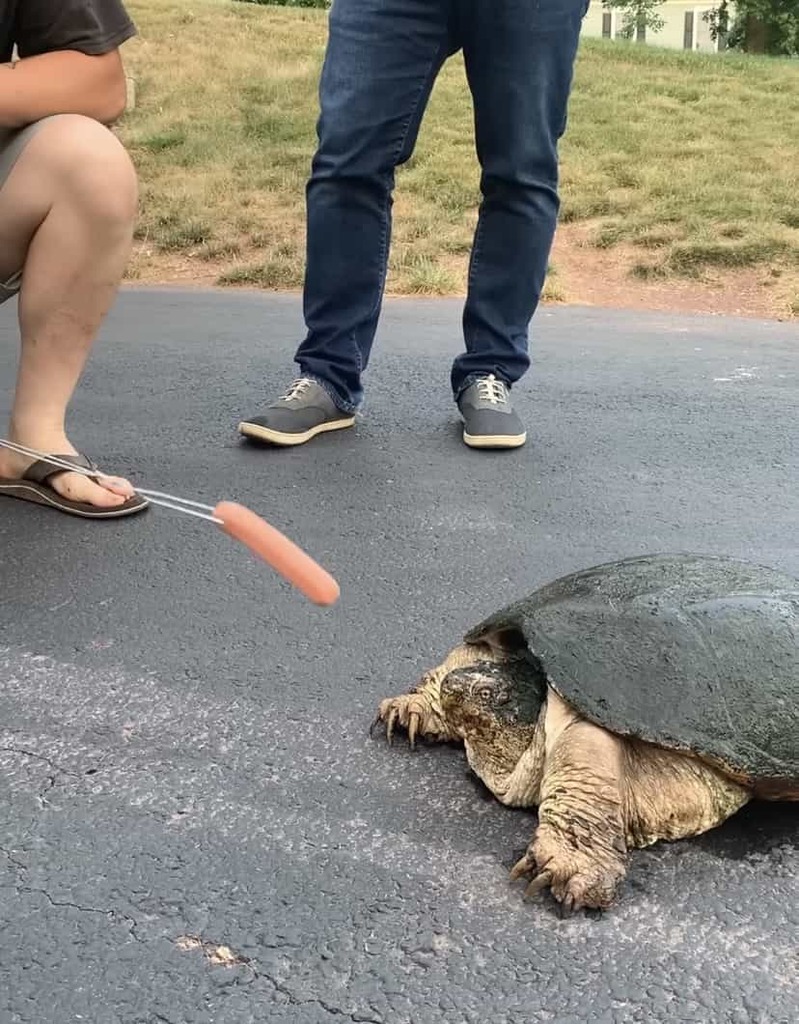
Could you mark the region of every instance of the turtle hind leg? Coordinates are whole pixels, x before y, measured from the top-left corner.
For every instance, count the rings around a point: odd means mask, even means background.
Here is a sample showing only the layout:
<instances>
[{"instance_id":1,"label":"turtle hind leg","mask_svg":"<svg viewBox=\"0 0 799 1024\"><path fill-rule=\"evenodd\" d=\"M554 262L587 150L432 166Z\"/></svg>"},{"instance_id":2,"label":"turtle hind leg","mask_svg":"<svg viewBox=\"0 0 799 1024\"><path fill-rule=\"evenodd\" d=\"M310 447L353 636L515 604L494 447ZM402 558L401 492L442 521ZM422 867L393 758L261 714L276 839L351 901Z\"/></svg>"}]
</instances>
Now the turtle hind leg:
<instances>
[{"instance_id":1,"label":"turtle hind leg","mask_svg":"<svg viewBox=\"0 0 799 1024\"><path fill-rule=\"evenodd\" d=\"M526 896L550 888L564 915L581 908L604 909L613 903L627 867L627 848L624 815L624 743L618 737L582 719L551 688L548 694L545 724L546 757L540 790L537 828L525 854L511 870L511 879L528 876L532 878L525 891Z\"/></svg>"},{"instance_id":2,"label":"turtle hind leg","mask_svg":"<svg viewBox=\"0 0 799 1024\"><path fill-rule=\"evenodd\" d=\"M644 847L661 840L678 840L701 834L719 825L745 805L752 797L751 789L694 756L664 749L639 740L628 740L625 744L625 814L629 846Z\"/></svg>"},{"instance_id":3,"label":"turtle hind leg","mask_svg":"<svg viewBox=\"0 0 799 1024\"><path fill-rule=\"evenodd\" d=\"M450 671L484 661L503 661L503 654L485 644L463 643L454 648L441 664L425 673L413 689L404 694L385 699L380 703L377 714L371 728L372 733L382 722L389 743L391 744L397 725L407 731L410 747L414 747L417 737L422 737L432 742L451 742L460 738L456 732L448 726L441 705L441 684Z\"/></svg>"}]
</instances>

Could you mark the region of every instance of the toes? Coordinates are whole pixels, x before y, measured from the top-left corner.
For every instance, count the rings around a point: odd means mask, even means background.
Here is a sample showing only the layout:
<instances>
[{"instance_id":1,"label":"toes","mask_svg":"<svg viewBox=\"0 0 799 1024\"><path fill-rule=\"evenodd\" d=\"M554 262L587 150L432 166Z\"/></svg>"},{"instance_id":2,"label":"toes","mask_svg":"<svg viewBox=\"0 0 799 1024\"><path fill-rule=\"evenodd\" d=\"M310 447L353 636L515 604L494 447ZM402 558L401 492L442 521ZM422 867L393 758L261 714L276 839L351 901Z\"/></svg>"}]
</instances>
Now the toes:
<instances>
[{"instance_id":1,"label":"toes","mask_svg":"<svg viewBox=\"0 0 799 1024\"><path fill-rule=\"evenodd\" d=\"M560 902L560 916L562 920L572 915L573 911L580 908L580 905L571 892L567 892Z\"/></svg>"},{"instance_id":2,"label":"toes","mask_svg":"<svg viewBox=\"0 0 799 1024\"><path fill-rule=\"evenodd\" d=\"M411 749L415 746L416 737L422 734L422 713L409 708L407 698L389 698L381 702L375 724L379 721L384 721L386 738L389 745L393 745L395 731L398 726L407 730Z\"/></svg>"},{"instance_id":3,"label":"toes","mask_svg":"<svg viewBox=\"0 0 799 1024\"><path fill-rule=\"evenodd\" d=\"M624 874L623 868L615 872L591 862L576 863L573 856L563 856L552 850L543 851L534 843L510 870L510 878L515 881L523 876L531 876L521 898L526 902L548 889L557 903L561 918L568 918L578 911L601 911L609 908L616 901L618 884Z\"/></svg>"},{"instance_id":4,"label":"toes","mask_svg":"<svg viewBox=\"0 0 799 1024\"><path fill-rule=\"evenodd\" d=\"M526 888L523 896L524 900L528 900L532 898L547 887L551 886L553 879L552 873L548 871L544 871L539 874L530 882Z\"/></svg>"},{"instance_id":5,"label":"toes","mask_svg":"<svg viewBox=\"0 0 799 1024\"><path fill-rule=\"evenodd\" d=\"M421 721L421 717L419 713L412 710L409 715L408 728L408 735L410 748L415 749L415 742Z\"/></svg>"},{"instance_id":6,"label":"toes","mask_svg":"<svg viewBox=\"0 0 799 1024\"><path fill-rule=\"evenodd\" d=\"M432 735L438 735L435 718L432 714L425 699L413 693L386 699L380 703L376 720L370 731L370 735L379 720L384 722L388 744L392 745L395 732L400 727L407 732L410 749L415 749L419 740Z\"/></svg>"},{"instance_id":7,"label":"toes","mask_svg":"<svg viewBox=\"0 0 799 1024\"><path fill-rule=\"evenodd\" d=\"M52 478L53 489L69 500L85 503L98 507L114 507L124 503L126 495L105 485L105 481L109 479L101 477L100 482L96 482L80 474L65 472Z\"/></svg>"},{"instance_id":8,"label":"toes","mask_svg":"<svg viewBox=\"0 0 799 1024\"><path fill-rule=\"evenodd\" d=\"M126 500L134 496L135 491L131 483L124 478L99 475L97 478L97 484L108 491L119 496Z\"/></svg>"},{"instance_id":9,"label":"toes","mask_svg":"<svg viewBox=\"0 0 799 1024\"><path fill-rule=\"evenodd\" d=\"M393 736L395 725L399 717L399 713L396 706L392 706L388 714L386 726L386 736L389 747L393 744Z\"/></svg>"},{"instance_id":10,"label":"toes","mask_svg":"<svg viewBox=\"0 0 799 1024\"><path fill-rule=\"evenodd\" d=\"M376 730L382 725L384 728L384 735L389 746L393 745L395 729L397 725L403 725L402 715L401 710L393 700L384 700L381 704L375 718L371 724L369 730L370 738L374 738Z\"/></svg>"},{"instance_id":11,"label":"toes","mask_svg":"<svg viewBox=\"0 0 799 1024\"><path fill-rule=\"evenodd\" d=\"M528 851L516 863L511 870L510 875L511 880L516 880L524 875L528 874L535 870L537 866L535 859Z\"/></svg>"},{"instance_id":12,"label":"toes","mask_svg":"<svg viewBox=\"0 0 799 1024\"><path fill-rule=\"evenodd\" d=\"M617 884L591 871L565 879L561 884L552 885L553 894L560 904L561 917L567 917L579 910L600 912L612 906L617 897Z\"/></svg>"}]
</instances>

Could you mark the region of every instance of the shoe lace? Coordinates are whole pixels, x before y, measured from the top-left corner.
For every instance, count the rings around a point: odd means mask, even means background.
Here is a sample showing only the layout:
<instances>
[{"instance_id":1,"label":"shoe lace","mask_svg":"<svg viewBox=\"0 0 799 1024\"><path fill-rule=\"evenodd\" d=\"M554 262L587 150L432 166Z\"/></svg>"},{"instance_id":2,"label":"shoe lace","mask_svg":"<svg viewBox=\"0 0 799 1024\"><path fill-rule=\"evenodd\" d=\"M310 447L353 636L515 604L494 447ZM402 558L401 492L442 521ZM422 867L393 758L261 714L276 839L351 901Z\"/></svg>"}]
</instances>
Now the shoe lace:
<instances>
[{"instance_id":1,"label":"shoe lace","mask_svg":"<svg viewBox=\"0 0 799 1024\"><path fill-rule=\"evenodd\" d=\"M281 396L281 400L287 402L300 397L310 388L313 382L308 378L298 378L291 383L284 394Z\"/></svg>"},{"instance_id":2,"label":"shoe lace","mask_svg":"<svg viewBox=\"0 0 799 1024\"><path fill-rule=\"evenodd\" d=\"M477 381L478 396L482 400L490 402L493 404L504 404L507 400L507 390L506 385L492 374Z\"/></svg>"}]
</instances>

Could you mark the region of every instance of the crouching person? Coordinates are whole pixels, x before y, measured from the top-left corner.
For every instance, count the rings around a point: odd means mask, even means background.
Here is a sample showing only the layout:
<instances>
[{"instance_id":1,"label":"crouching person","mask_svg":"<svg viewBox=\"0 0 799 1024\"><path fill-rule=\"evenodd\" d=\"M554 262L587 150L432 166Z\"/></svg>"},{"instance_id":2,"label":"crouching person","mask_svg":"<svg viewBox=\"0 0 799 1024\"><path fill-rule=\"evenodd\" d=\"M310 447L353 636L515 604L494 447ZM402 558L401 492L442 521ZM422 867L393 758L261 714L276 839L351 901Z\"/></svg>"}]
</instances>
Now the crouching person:
<instances>
[{"instance_id":1,"label":"crouching person","mask_svg":"<svg viewBox=\"0 0 799 1024\"><path fill-rule=\"evenodd\" d=\"M148 505L127 480L101 473L91 460L77 451L66 436L65 416L99 328L115 298L130 254L138 200L136 175L128 155L108 126L124 112L127 85L119 48L136 30L120 0L0 0L0 303L17 294L21 345L19 366L8 432L0 437L90 471L92 475L67 471L0 446L0 494L41 503L66 513L94 518L126 515L140 511Z\"/></svg>"}]
</instances>

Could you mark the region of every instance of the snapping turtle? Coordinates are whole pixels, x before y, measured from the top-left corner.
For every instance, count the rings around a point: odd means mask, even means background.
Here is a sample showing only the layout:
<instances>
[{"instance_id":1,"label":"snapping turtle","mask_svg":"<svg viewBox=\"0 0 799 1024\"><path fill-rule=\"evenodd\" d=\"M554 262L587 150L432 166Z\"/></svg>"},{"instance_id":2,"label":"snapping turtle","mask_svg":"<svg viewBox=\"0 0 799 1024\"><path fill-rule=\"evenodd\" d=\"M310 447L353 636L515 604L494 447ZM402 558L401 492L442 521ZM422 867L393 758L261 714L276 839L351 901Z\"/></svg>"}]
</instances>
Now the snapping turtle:
<instances>
[{"instance_id":1,"label":"snapping turtle","mask_svg":"<svg viewBox=\"0 0 799 1024\"><path fill-rule=\"evenodd\" d=\"M462 741L472 770L505 806L538 807L538 825L524 856L512 868L511 877L533 876L525 895L549 888L565 914L579 908L606 908L615 901L630 849L696 835L717 826L752 799L799 801L799 581L773 570L729 557L657 554L600 565L557 579L483 621L407 694L382 701L375 724L383 721L389 742L397 725L406 729L412 746L418 735L434 741Z\"/></svg>"}]
</instances>

